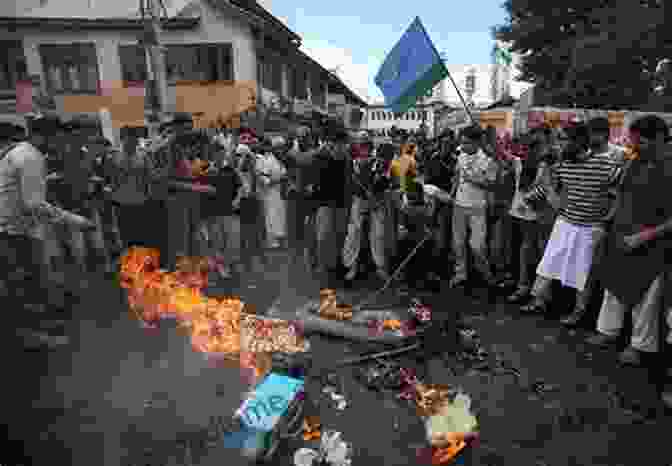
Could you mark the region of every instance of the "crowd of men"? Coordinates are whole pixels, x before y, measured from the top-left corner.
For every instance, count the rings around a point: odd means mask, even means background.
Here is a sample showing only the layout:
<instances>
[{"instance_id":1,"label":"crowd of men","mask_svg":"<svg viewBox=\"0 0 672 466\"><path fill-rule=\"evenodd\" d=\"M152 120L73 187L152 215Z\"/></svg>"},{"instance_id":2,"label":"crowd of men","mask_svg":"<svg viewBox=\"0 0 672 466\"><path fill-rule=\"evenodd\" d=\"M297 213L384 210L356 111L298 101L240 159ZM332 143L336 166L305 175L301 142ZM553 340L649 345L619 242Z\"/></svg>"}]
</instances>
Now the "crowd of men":
<instances>
[{"instance_id":1,"label":"crowd of men","mask_svg":"<svg viewBox=\"0 0 672 466\"><path fill-rule=\"evenodd\" d=\"M488 300L503 294L526 314L544 314L549 308L553 281L577 291L574 308L561 322L569 328L585 323L591 301L603 299L592 344L604 346L617 343L627 312L633 315L631 342L619 358L625 364L667 364L665 349L672 341L668 296L672 207L664 193L672 177L668 126L657 116L644 116L629 127L638 155L628 158L624 148L609 143L609 122L601 117L560 129L539 126L520 138L525 154L502 150L487 131L472 125L455 134L450 130L433 139L396 131L376 145L366 132L354 134L341 129L317 132L305 131L263 137L246 128L195 134L191 118L177 118L165 125L161 141L152 150L133 146L124 153L98 135L85 134L88 122L75 120L65 124L52 116L33 119L27 133L17 127L5 128L0 155L0 245L4 261L5 294L25 303L20 325L23 337L36 346L54 348L68 342L56 329L63 316L52 293L73 294L54 280L55 244L65 245L80 271L113 272L115 258L131 244L160 245L170 268L181 255L209 256L213 272L222 280L264 266L267 249L287 249L293 259L318 273L323 289L359 279L369 256L379 279L385 282L413 245L425 240L428 244L397 278L413 286L432 281L468 291L476 284L487 291ZM189 186L158 182L166 165L177 174L176 179L191 179ZM150 218L172 233L169 240L148 236ZM178 154L169 143L189 139L185 146L198 148ZM193 160L203 159L203 169L194 175ZM240 223L240 236L234 235L234 223ZM672 406L672 394L664 398Z\"/></svg>"}]
</instances>

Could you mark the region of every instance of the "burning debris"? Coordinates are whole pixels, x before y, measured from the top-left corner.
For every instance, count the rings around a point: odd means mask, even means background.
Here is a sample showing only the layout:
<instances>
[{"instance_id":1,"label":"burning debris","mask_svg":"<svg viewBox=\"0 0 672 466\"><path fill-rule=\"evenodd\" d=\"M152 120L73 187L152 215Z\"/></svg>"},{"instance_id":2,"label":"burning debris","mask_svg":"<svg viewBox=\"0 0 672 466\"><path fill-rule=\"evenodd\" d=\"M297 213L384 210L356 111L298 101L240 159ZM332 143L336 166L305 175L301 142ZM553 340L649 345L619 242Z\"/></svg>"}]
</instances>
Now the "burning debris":
<instances>
[{"instance_id":1,"label":"burning debris","mask_svg":"<svg viewBox=\"0 0 672 466\"><path fill-rule=\"evenodd\" d=\"M307 350L307 343L290 323L282 320L266 320L243 312L244 304L238 297L217 298L207 298L202 291L206 284L210 264L207 259L183 257L179 259L175 272L169 272L159 268L159 250L144 248L132 248L121 258L120 285L128 291L128 301L131 309L140 320L151 325L163 318L174 318L189 332L194 350L228 359L240 359L241 353L303 352ZM246 364L255 364L259 361L251 362L246 360Z\"/></svg>"}]
</instances>

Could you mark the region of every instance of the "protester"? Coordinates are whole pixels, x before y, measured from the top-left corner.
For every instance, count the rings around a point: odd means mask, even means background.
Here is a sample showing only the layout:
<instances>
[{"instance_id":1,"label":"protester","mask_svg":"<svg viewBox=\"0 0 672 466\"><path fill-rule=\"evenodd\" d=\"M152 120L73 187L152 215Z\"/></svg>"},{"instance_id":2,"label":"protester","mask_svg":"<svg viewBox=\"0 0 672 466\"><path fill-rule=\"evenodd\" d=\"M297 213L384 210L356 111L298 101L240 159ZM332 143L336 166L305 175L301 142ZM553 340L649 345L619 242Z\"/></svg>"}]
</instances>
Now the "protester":
<instances>
[{"instance_id":1,"label":"protester","mask_svg":"<svg viewBox=\"0 0 672 466\"><path fill-rule=\"evenodd\" d=\"M216 194L203 196L201 200L201 235L204 239L206 248L205 252L212 262L211 266L223 280L231 278L232 271L230 265L236 260L233 256L239 253L228 246L231 240L232 230L233 202L241 185L240 179L233 167L233 162L225 147L219 146L212 151L211 166L207 175L203 177L203 181L216 189Z\"/></svg>"},{"instance_id":2,"label":"protester","mask_svg":"<svg viewBox=\"0 0 672 466\"><path fill-rule=\"evenodd\" d=\"M265 229L263 207L259 192L259 177L256 169L257 163L257 155L253 153L249 146L240 143L236 150L236 154L239 158L237 171L241 179L241 187L233 203L234 208L238 209L240 213L240 234L241 242L240 246L241 266L251 273L266 265L264 253L265 247Z\"/></svg>"},{"instance_id":3,"label":"protester","mask_svg":"<svg viewBox=\"0 0 672 466\"><path fill-rule=\"evenodd\" d=\"M560 280L563 285L578 290L574 311L562 321L566 325L575 325L585 314L594 288L588 280L592 265L596 246L605 233L605 227L610 211L609 191L617 182L621 167L603 148L607 145L603 139L594 137L591 142L589 128L581 127L574 134L574 140L559 165L554 169L552 186L540 185L525 196L526 202L542 200L544 195L556 200L561 189L565 195L542 259L537 268L537 277L532 291L533 301L521 309L525 312L538 313L546 312L550 298L552 280ZM597 146L598 141L604 144Z\"/></svg>"},{"instance_id":4,"label":"protester","mask_svg":"<svg viewBox=\"0 0 672 466\"><path fill-rule=\"evenodd\" d=\"M457 159L454 152L456 148L449 138L443 140L436 151L428 159L424 172L424 188L432 186L440 189L443 193L443 201L436 195L432 196L432 188L428 191L425 189L425 193L437 203L433 213L435 217L433 223L437 228L437 235L434 253L436 267L430 278L447 278L448 274L447 264L451 263L452 255L452 228L453 206L449 197L453 189Z\"/></svg>"},{"instance_id":5,"label":"protester","mask_svg":"<svg viewBox=\"0 0 672 466\"><path fill-rule=\"evenodd\" d=\"M349 281L354 280L359 270L365 232L364 225L368 224L369 242L372 256L377 268L377 274L383 281L388 279L390 243L392 241L393 227L391 223L390 204L386 191L389 185L388 168L388 161L393 155L394 148L386 145L380 159L367 152L364 148L368 149L362 140L359 147L353 147L353 161L354 165L353 180L353 197L347 236L343 251L343 262L348 271L345 278Z\"/></svg>"},{"instance_id":6,"label":"protester","mask_svg":"<svg viewBox=\"0 0 672 466\"><path fill-rule=\"evenodd\" d=\"M98 226L93 230L83 231L65 225L57 228L56 233L62 245L66 245L76 263L79 272L83 274L89 271L88 266L89 259L93 259L97 271L112 272L110 257L104 241L100 212L100 190L94 190L94 184L98 184L93 180L94 174L95 160L98 154L94 146L100 130L98 121L84 116L77 116L67 123L65 128L66 134L64 148L64 172L61 186L60 205L70 211L91 219ZM80 285L85 284L86 277L82 275L79 281Z\"/></svg>"},{"instance_id":7,"label":"protester","mask_svg":"<svg viewBox=\"0 0 672 466\"><path fill-rule=\"evenodd\" d=\"M487 215L489 191L497 181L497 166L494 160L480 147L482 139L482 131L476 125L463 129L461 136L461 146L459 151L457 169L457 180L453 189L454 204L453 217L453 247L455 258L455 266L454 275L450 283L451 287L465 286L468 277L467 258L467 232L470 232L469 244L476 269L480 272L482 277L491 288L495 285L488 254L487 241Z\"/></svg>"},{"instance_id":8,"label":"protester","mask_svg":"<svg viewBox=\"0 0 672 466\"><path fill-rule=\"evenodd\" d=\"M665 122L657 116L645 116L632 123L630 131L637 143L639 157L626 163L624 175L618 191L619 197L613 228L607 239L605 255L599 267L600 280L606 290L597 324L597 335L589 339L592 344L605 345L616 342L624 324L624 314L631 311L633 323L630 344L619 356L623 364L639 365L642 361L642 355L660 352L664 343L658 338L662 333L659 325L664 321L660 317L663 312L667 313L667 328L672 328L672 319L669 308L664 307L665 288L669 280L669 265L672 258L672 250L669 234L672 229L672 207L667 197L660 194L667 191L672 181L672 160L670 150L665 141L669 131ZM672 396L667 396L666 403L672 407ZM667 343L672 343L672 333L668 333Z\"/></svg>"},{"instance_id":9,"label":"protester","mask_svg":"<svg viewBox=\"0 0 672 466\"><path fill-rule=\"evenodd\" d=\"M101 202L101 220L108 251L111 259L117 259L123 252L123 243L119 223L119 215L117 206L112 201L110 196L119 185L121 169L124 163L124 157L122 151L112 146L112 144L109 140L105 139L103 146L105 147L100 155L99 166L99 175L103 180L103 202Z\"/></svg>"},{"instance_id":10,"label":"protester","mask_svg":"<svg viewBox=\"0 0 672 466\"><path fill-rule=\"evenodd\" d=\"M270 249L277 249L285 244L287 237L286 203L282 197L282 185L287 175L287 171L285 167L279 160L273 152L284 145L284 140L276 140L275 148L269 140L261 150L257 166L261 181L260 190L260 195L263 202L266 228L268 242Z\"/></svg>"},{"instance_id":11,"label":"protester","mask_svg":"<svg viewBox=\"0 0 672 466\"><path fill-rule=\"evenodd\" d=\"M488 202L488 239L490 254L490 259L495 279L500 285L506 285L512 281L511 266L513 261L512 252L512 222L508 214L515 190L515 177L512 157L508 152L497 148L493 141L488 141L495 155L494 159L498 166L496 183L490 193L490 198ZM492 127L492 138L497 137Z\"/></svg>"},{"instance_id":12,"label":"protester","mask_svg":"<svg viewBox=\"0 0 672 466\"><path fill-rule=\"evenodd\" d=\"M34 348L53 348L70 342L60 328L62 321L52 319L61 315L55 305L59 300L55 297L53 284L49 282L48 270L44 267L43 254L45 230L42 225L49 223L60 225L65 224L82 229L87 229L95 226L92 222L83 217L56 207L46 201L45 157L40 150L48 148L48 140L56 135L61 129L61 122L55 117L39 116L31 121L30 142L10 143L16 134L4 135L0 157L0 247L4 259L0 275L9 282L6 287L11 298L6 302L25 303L25 309L17 316L26 323L30 313L38 319L37 325L41 330L23 328L17 332L27 346ZM27 281L17 276L18 269L24 269L30 277ZM57 327L49 332L44 329L50 327ZM20 290L26 293L21 297Z\"/></svg>"},{"instance_id":13,"label":"protester","mask_svg":"<svg viewBox=\"0 0 672 466\"><path fill-rule=\"evenodd\" d=\"M513 218L514 226L521 241L518 257L519 262L518 271L518 277L516 289L506 300L511 303L521 303L529 300L534 274L533 270L542 258L546 245L547 238L544 221L540 219L540 211L545 209L541 204L546 202L541 200L534 208L524 200L525 194L529 192L532 187L542 183L552 163L552 158L550 154L550 128L542 127L530 131L530 147L524 160L517 157L514 161L515 177L515 194L511 204L509 215Z\"/></svg>"},{"instance_id":14,"label":"protester","mask_svg":"<svg viewBox=\"0 0 672 466\"><path fill-rule=\"evenodd\" d=\"M352 165L349 154L348 135L345 131L340 131L334 136L333 144L323 147L318 156L320 169L319 181L314 198L319 205L315 219L317 258L318 269L326 284L331 286L341 263L341 254L347 230L347 212L351 201Z\"/></svg>"}]
</instances>

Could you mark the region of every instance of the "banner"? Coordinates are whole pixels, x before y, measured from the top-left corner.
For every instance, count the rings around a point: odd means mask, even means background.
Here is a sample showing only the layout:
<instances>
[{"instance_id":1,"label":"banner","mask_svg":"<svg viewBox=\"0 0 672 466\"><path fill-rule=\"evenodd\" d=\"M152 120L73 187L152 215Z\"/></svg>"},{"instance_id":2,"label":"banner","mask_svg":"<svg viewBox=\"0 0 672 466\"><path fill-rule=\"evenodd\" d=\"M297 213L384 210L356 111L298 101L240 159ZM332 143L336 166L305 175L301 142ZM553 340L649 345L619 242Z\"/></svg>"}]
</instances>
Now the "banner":
<instances>
[{"instance_id":1,"label":"banner","mask_svg":"<svg viewBox=\"0 0 672 466\"><path fill-rule=\"evenodd\" d=\"M178 83L175 87L175 111L200 115L193 120L195 127L205 128L222 120L230 122L241 114L256 107L257 99L257 86L255 81L243 82L218 81L205 83L195 82Z\"/></svg>"},{"instance_id":2,"label":"banner","mask_svg":"<svg viewBox=\"0 0 672 466\"><path fill-rule=\"evenodd\" d=\"M448 76L448 72L441 58L420 20L417 16L413 22L387 56L380 68L374 80L376 84L381 90L385 98L385 103L394 113L404 113L417 102L419 98L423 97L441 81Z\"/></svg>"}]
</instances>

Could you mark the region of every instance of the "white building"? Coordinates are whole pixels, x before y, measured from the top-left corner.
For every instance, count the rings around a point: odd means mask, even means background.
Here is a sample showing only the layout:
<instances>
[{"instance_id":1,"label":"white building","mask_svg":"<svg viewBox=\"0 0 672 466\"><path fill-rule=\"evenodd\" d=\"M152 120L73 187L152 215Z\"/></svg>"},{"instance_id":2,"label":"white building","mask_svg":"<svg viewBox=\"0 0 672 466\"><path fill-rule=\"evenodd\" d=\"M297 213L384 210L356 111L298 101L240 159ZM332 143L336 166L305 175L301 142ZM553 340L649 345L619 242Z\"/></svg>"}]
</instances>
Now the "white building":
<instances>
[{"instance_id":1,"label":"white building","mask_svg":"<svg viewBox=\"0 0 672 466\"><path fill-rule=\"evenodd\" d=\"M177 87L191 84L195 87L210 86L213 90L203 103L231 117L258 103L266 105L280 97L289 104L289 114L309 117L317 113L327 114L328 88L333 85L352 103L362 106L366 104L328 71L299 50L301 38L256 2L247 0L167 0L168 19L164 22L160 41L166 46L166 63L168 82L168 110L178 106ZM28 4L38 4L38 8L2 9L0 20L1 47L9 53L0 55L0 118L22 120L16 110L17 82L29 80L33 82L33 92L51 96L59 113L67 113L65 102L92 102L109 86L129 87L134 83L146 81L149 76L144 48L139 43L146 25L139 15L137 0L47 0L29 0Z\"/></svg>"},{"instance_id":2,"label":"white building","mask_svg":"<svg viewBox=\"0 0 672 466\"><path fill-rule=\"evenodd\" d=\"M521 57L517 54L513 54L513 60L510 66L499 64L461 65L447 65L448 70L466 102L472 104L474 108L486 107L501 99L507 94L515 98L519 97L531 85L526 83L520 83L514 80L520 74L517 68ZM462 102L450 79L446 78L435 87L431 98L423 99L423 103L435 103L440 102L451 107L462 107Z\"/></svg>"},{"instance_id":3,"label":"white building","mask_svg":"<svg viewBox=\"0 0 672 466\"><path fill-rule=\"evenodd\" d=\"M382 132L387 134L392 127L409 131L416 131L420 129L424 119L429 136L432 137L434 132L435 118L439 105L435 104L421 104L414 107L402 114L395 114L383 104L376 104L367 106L365 118L365 128L375 133Z\"/></svg>"}]
</instances>

